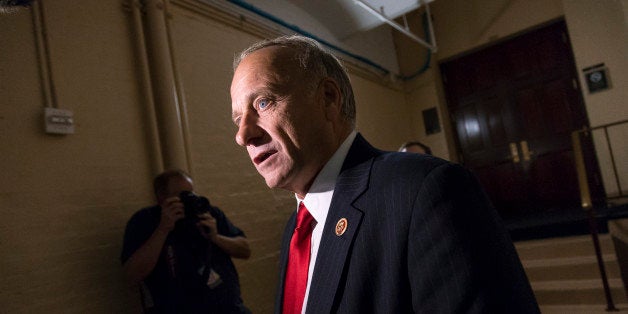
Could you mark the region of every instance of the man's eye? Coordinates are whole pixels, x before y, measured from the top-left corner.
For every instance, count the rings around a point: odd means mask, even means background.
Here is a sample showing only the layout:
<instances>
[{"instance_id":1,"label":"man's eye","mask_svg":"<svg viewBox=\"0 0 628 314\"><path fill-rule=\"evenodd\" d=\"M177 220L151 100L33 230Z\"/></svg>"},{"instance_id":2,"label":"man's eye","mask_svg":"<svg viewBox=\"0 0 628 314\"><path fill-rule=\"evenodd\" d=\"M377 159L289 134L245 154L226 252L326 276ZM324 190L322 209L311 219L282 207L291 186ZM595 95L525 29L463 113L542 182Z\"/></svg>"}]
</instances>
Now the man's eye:
<instances>
[{"instance_id":1,"label":"man's eye","mask_svg":"<svg viewBox=\"0 0 628 314\"><path fill-rule=\"evenodd\" d=\"M270 103L271 102L267 99L260 99L258 102L258 108L261 109L265 109Z\"/></svg>"}]
</instances>

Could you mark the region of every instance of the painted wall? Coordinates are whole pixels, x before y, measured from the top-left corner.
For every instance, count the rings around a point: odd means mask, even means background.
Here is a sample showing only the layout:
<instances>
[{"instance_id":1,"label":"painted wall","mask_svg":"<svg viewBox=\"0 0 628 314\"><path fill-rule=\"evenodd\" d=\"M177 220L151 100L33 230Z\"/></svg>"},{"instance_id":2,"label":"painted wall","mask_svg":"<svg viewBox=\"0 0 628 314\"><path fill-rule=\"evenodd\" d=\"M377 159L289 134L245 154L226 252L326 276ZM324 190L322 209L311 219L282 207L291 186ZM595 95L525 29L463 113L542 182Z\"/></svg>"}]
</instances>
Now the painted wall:
<instances>
[{"instance_id":1,"label":"painted wall","mask_svg":"<svg viewBox=\"0 0 628 314\"><path fill-rule=\"evenodd\" d=\"M404 89L406 96L405 102L410 109L410 117L412 121L410 129L411 134L405 141L419 141L431 148L433 156L456 161L454 143L449 125L448 112L446 105L438 98L442 94L439 74L437 60L438 53L431 52L417 42L411 41L404 35L399 32L393 32L397 56L401 69L400 73L404 82ZM424 39L429 38L429 30L423 27L427 23L425 10L421 9L413 12L407 16L406 20L410 31ZM441 131L427 135L422 112L431 108L436 108ZM397 23L404 23L401 19Z\"/></svg>"},{"instance_id":2,"label":"painted wall","mask_svg":"<svg viewBox=\"0 0 628 314\"><path fill-rule=\"evenodd\" d=\"M561 0L473 0L469 1L455 0L448 0L444 1L435 1L431 7L434 20L435 36L437 40L439 50L437 54L437 59L442 60L500 39L555 18L560 17L563 13Z\"/></svg>"},{"instance_id":3,"label":"painted wall","mask_svg":"<svg viewBox=\"0 0 628 314\"><path fill-rule=\"evenodd\" d=\"M564 2L565 13L580 79L583 94L591 128L628 119L628 56L628 30L627 17L621 2L614 0L598 1L573 0ZM621 187L624 193L628 193L628 159L628 123L608 128L608 139L602 129L594 131L594 137L600 165L606 165L601 167L606 192L611 195L616 195ZM583 69L602 63L608 68L611 85L610 89L592 93L587 90ZM611 166L611 157L616 161L617 177ZM607 139L610 143L613 154L608 150Z\"/></svg>"},{"instance_id":4,"label":"painted wall","mask_svg":"<svg viewBox=\"0 0 628 314\"><path fill-rule=\"evenodd\" d=\"M0 188L0 210L3 217L0 223L0 307L4 313L96 313L137 312L136 299L122 279L119 257L123 228L130 214L151 199L149 182L153 172L147 124L138 86L127 14L117 2L95 1L78 6L72 1L46 2L45 13L58 107L72 110L76 121L75 134L65 136L44 134L44 109L31 9L0 16L0 170L3 178Z\"/></svg>"}]
</instances>

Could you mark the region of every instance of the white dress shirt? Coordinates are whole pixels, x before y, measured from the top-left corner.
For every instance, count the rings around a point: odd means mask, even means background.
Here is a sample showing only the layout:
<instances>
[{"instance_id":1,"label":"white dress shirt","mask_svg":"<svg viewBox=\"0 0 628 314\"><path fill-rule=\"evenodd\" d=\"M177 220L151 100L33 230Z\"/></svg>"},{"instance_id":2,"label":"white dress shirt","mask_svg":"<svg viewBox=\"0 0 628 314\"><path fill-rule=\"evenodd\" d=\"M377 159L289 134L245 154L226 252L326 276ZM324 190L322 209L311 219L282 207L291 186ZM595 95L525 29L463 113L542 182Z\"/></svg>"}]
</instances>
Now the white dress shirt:
<instances>
[{"instance_id":1,"label":"white dress shirt","mask_svg":"<svg viewBox=\"0 0 628 314\"><path fill-rule=\"evenodd\" d=\"M308 299L313 272L322 235L334 190L339 173L350 148L357 134L354 129L345 140L327 163L318 174L308 192L302 200L295 194L297 201L297 211L298 209L298 203L302 201L310 213L316 221L311 237L311 252L308 273L308 277L306 290L301 313L305 313Z\"/></svg>"}]
</instances>

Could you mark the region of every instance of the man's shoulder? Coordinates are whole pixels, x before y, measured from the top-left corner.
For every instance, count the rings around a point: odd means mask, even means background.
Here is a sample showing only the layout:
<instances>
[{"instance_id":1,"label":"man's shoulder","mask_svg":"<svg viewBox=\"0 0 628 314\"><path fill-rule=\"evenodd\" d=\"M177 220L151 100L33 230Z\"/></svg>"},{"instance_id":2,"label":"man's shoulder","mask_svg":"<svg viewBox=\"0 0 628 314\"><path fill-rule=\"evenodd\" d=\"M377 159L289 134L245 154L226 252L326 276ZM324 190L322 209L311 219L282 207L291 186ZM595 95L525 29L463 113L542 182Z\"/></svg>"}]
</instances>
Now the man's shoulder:
<instances>
[{"instance_id":1,"label":"man's shoulder","mask_svg":"<svg viewBox=\"0 0 628 314\"><path fill-rule=\"evenodd\" d=\"M148 239L159 223L160 215L160 206L152 206L150 207L143 208L133 214L127 223L124 235L123 249L121 255L121 260L123 263Z\"/></svg>"},{"instance_id":2,"label":"man's shoulder","mask_svg":"<svg viewBox=\"0 0 628 314\"><path fill-rule=\"evenodd\" d=\"M161 207L158 205L152 205L154 206L145 207L137 211L133 214L129 220L129 224L133 224L153 222L157 219L159 219L161 214Z\"/></svg>"},{"instance_id":3,"label":"man's shoulder","mask_svg":"<svg viewBox=\"0 0 628 314\"><path fill-rule=\"evenodd\" d=\"M359 167L364 171L369 168L371 179L395 182L407 182L407 180L421 180L431 175L439 176L443 173L465 173L464 167L458 164L432 155L381 150L373 146L363 137L358 133L343 167L343 170Z\"/></svg>"},{"instance_id":4,"label":"man's shoulder","mask_svg":"<svg viewBox=\"0 0 628 314\"><path fill-rule=\"evenodd\" d=\"M412 153L390 152L384 152L375 158L374 163L374 169L391 173L410 173L426 175L436 168L444 166L454 165L454 164L446 160L434 156Z\"/></svg>"}]
</instances>

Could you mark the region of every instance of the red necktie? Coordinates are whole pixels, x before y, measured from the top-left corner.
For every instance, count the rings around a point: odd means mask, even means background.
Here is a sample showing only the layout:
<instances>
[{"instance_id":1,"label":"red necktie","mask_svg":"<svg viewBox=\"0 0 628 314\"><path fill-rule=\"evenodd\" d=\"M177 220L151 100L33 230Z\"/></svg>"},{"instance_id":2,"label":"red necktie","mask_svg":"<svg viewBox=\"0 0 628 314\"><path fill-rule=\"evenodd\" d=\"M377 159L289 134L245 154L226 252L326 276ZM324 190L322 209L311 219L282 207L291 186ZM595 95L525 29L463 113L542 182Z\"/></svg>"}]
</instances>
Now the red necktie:
<instances>
[{"instance_id":1,"label":"red necktie","mask_svg":"<svg viewBox=\"0 0 628 314\"><path fill-rule=\"evenodd\" d=\"M312 226L313 218L303 203L301 202L298 209L296 226L290 244L288 262L284 287L283 314L301 314L307 284L310 255Z\"/></svg>"}]
</instances>

